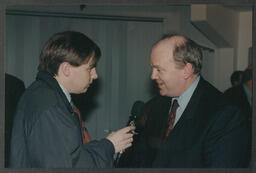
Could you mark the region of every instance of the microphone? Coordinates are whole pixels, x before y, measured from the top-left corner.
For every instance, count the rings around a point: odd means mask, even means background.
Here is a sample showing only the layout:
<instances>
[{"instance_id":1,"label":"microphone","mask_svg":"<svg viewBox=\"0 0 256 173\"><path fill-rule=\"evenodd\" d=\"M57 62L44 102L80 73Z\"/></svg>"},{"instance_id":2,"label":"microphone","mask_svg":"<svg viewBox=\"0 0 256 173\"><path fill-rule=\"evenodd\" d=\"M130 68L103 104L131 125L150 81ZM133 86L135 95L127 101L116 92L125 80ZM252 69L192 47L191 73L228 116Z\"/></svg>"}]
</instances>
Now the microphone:
<instances>
[{"instance_id":1,"label":"microphone","mask_svg":"<svg viewBox=\"0 0 256 173\"><path fill-rule=\"evenodd\" d=\"M127 124L127 126L137 126L138 124L138 122L136 121L141 120L139 119L143 116L145 105L145 103L141 101L135 101L133 105L131 111L131 115L129 116L129 120ZM123 151L118 153L117 154L116 158L114 162L115 167L117 167L122 154L125 152ZM132 131L130 132L134 134L135 135L139 133Z\"/></svg>"},{"instance_id":2,"label":"microphone","mask_svg":"<svg viewBox=\"0 0 256 173\"><path fill-rule=\"evenodd\" d=\"M130 115L129 120L127 124L127 125L131 125L136 126L138 125L138 122L136 121L140 120L140 119L143 115L145 107L145 103L141 101L136 101L133 105L132 109L131 110L131 117Z\"/></svg>"}]
</instances>

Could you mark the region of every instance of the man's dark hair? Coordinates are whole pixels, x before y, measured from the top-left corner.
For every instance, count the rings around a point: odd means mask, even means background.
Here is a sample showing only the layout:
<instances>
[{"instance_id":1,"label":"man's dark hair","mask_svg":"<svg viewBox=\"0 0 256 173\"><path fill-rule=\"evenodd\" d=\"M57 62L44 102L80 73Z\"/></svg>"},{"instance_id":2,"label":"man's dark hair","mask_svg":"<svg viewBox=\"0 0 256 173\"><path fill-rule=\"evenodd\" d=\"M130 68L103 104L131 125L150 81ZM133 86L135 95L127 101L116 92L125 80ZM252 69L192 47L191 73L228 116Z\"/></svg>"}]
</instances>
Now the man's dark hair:
<instances>
[{"instance_id":1,"label":"man's dark hair","mask_svg":"<svg viewBox=\"0 0 256 173\"><path fill-rule=\"evenodd\" d=\"M40 55L40 63L38 67L39 72L40 71L45 71L49 72L52 76L55 76L58 72L59 67L61 63L66 62L67 62L74 66L79 66L88 62L92 58L93 58L92 65L95 67L101 55L101 52L99 47L92 40L82 33L73 31L64 31L66 32L57 33L52 36L46 43L43 48Z\"/></svg>"},{"instance_id":2,"label":"man's dark hair","mask_svg":"<svg viewBox=\"0 0 256 173\"><path fill-rule=\"evenodd\" d=\"M230 79L232 86L236 85L236 83L241 83L242 81L243 71L236 70L238 71L234 71L231 76Z\"/></svg>"},{"instance_id":3,"label":"man's dark hair","mask_svg":"<svg viewBox=\"0 0 256 173\"><path fill-rule=\"evenodd\" d=\"M247 69L243 72L242 83L245 83L251 80L252 80L252 69Z\"/></svg>"},{"instance_id":4,"label":"man's dark hair","mask_svg":"<svg viewBox=\"0 0 256 173\"><path fill-rule=\"evenodd\" d=\"M153 45L155 45L159 43L161 41L166 39L170 39L174 37L183 37L183 41L177 43L174 48L173 55L174 59L179 66L182 67L187 63L191 63L193 67L194 71L194 74L196 74L200 73L202 66L202 52L200 47L197 43L185 36L176 34L166 34L158 41Z\"/></svg>"}]
</instances>

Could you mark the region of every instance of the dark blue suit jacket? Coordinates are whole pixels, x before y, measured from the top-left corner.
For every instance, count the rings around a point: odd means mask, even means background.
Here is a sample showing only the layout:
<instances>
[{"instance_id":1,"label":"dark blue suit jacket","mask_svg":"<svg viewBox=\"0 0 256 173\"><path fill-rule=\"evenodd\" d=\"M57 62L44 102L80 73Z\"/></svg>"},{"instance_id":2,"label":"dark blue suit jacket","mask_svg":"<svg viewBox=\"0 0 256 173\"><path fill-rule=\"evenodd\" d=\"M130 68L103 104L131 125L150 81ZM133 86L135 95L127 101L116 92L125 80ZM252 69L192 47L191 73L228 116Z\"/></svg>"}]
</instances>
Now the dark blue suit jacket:
<instances>
[{"instance_id":1,"label":"dark blue suit jacket","mask_svg":"<svg viewBox=\"0 0 256 173\"><path fill-rule=\"evenodd\" d=\"M114 147L112 143L105 138L100 140L94 140L86 144L82 144L81 126L67 98L54 77L46 71L39 71L36 80L29 86L20 99L14 119L13 129L12 133L11 144L10 167L13 168L101 168L112 167L113 163Z\"/></svg>"},{"instance_id":2,"label":"dark blue suit jacket","mask_svg":"<svg viewBox=\"0 0 256 173\"><path fill-rule=\"evenodd\" d=\"M167 127L168 112L170 107L171 98L159 96L155 97L147 103L147 123L141 138L142 139L137 145L136 159L138 163L137 167L150 167L173 168L196 168L213 167L217 168L238 167L247 167L249 162L250 155L248 138L249 140L248 126L241 110L237 107L228 103L220 92L201 77L197 87L194 92L188 104L181 117L170 134L165 143L162 143L162 139Z\"/></svg>"}]
</instances>

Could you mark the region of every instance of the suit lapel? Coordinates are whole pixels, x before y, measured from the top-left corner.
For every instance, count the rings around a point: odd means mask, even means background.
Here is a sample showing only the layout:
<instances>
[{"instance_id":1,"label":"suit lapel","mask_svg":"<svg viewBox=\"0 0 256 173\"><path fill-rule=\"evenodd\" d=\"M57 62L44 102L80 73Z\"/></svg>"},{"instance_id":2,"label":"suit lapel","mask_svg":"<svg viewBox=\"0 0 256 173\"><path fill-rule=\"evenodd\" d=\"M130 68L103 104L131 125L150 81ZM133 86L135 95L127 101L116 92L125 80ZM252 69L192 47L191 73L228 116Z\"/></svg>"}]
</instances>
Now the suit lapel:
<instances>
[{"instance_id":1,"label":"suit lapel","mask_svg":"<svg viewBox=\"0 0 256 173\"><path fill-rule=\"evenodd\" d=\"M201 97L203 96L204 92L204 79L201 77L199 82L187 105L179 120L175 126L173 130L173 131L180 128L185 128L187 127L183 127L186 122L189 121L195 117L195 115L200 113L201 112L200 103Z\"/></svg>"}]
</instances>

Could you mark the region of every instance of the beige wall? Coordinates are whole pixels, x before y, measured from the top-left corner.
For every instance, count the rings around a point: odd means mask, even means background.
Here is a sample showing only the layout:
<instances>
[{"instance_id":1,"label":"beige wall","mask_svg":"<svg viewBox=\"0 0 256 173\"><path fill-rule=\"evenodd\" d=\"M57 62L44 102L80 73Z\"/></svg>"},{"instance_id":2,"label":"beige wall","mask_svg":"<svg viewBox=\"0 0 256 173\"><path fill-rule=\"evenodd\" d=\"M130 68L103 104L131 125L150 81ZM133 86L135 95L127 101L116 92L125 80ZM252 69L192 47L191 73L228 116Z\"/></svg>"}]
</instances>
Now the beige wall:
<instances>
[{"instance_id":1,"label":"beige wall","mask_svg":"<svg viewBox=\"0 0 256 173\"><path fill-rule=\"evenodd\" d=\"M230 78L231 73L232 75L233 69L233 64L232 66L234 59L233 60L234 52L234 48L221 48L216 50L214 65L215 68L214 73L214 77L216 84L215 84L216 86L219 90L224 92L227 88L231 87Z\"/></svg>"},{"instance_id":2,"label":"beige wall","mask_svg":"<svg viewBox=\"0 0 256 173\"><path fill-rule=\"evenodd\" d=\"M252 45L252 11L239 11L232 8L228 8L220 5L202 5L191 5L191 20L198 28L200 30L206 34L210 40L216 44L217 49L215 49L214 62L214 80L217 86L220 90L224 90L231 86L229 81L229 77L234 70L244 70L248 65L249 49ZM218 42L216 42L215 38L223 39L218 46Z\"/></svg>"},{"instance_id":3,"label":"beige wall","mask_svg":"<svg viewBox=\"0 0 256 173\"><path fill-rule=\"evenodd\" d=\"M244 70L248 65L249 49L252 45L252 13L251 11L249 12L240 12L239 15L238 33L237 52L237 62L236 64L235 69Z\"/></svg>"},{"instance_id":4,"label":"beige wall","mask_svg":"<svg viewBox=\"0 0 256 173\"><path fill-rule=\"evenodd\" d=\"M223 7L224 6L218 5L207 5L207 20L212 27L219 33L220 33L223 38L229 43L231 47L234 47L235 46L237 42L238 22L238 17L239 13L231 9Z\"/></svg>"}]
</instances>

